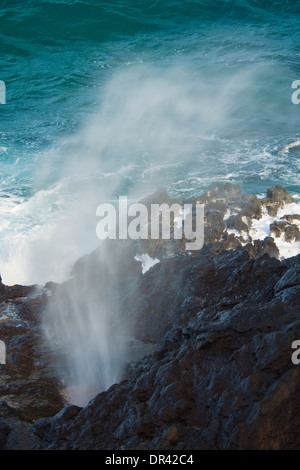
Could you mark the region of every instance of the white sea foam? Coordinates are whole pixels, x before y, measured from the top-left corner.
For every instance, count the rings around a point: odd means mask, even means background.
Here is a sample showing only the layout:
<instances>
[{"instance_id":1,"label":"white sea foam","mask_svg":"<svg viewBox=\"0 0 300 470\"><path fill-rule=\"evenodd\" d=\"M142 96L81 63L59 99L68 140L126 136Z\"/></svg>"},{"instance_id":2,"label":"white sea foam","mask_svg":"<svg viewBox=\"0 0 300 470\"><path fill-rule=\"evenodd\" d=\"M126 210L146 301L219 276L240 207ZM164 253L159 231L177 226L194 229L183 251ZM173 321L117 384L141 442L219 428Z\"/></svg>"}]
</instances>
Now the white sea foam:
<instances>
[{"instance_id":1,"label":"white sea foam","mask_svg":"<svg viewBox=\"0 0 300 470\"><path fill-rule=\"evenodd\" d=\"M227 208L224 218L224 220L227 220L232 214L231 210Z\"/></svg>"},{"instance_id":2,"label":"white sea foam","mask_svg":"<svg viewBox=\"0 0 300 470\"><path fill-rule=\"evenodd\" d=\"M156 258L152 258L147 254L137 254L134 259L137 261L141 262L142 266L142 274L144 274L155 265L160 262L160 260Z\"/></svg>"},{"instance_id":3,"label":"white sea foam","mask_svg":"<svg viewBox=\"0 0 300 470\"><path fill-rule=\"evenodd\" d=\"M241 245L244 246L248 243L248 238L249 240L248 233L245 231L239 231L235 229L226 229L229 235L232 234L233 234L237 237L241 237L246 241L244 242L240 241Z\"/></svg>"},{"instance_id":4,"label":"white sea foam","mask_svg":"<svg viewBox=\"0 0 300 470\"><path fill-rule=\"evenodd\" d=\"M270 229L271 224L277 221L282 221L282 218L286 215L291 215L300 214L300 202L292 202L294 203L285 204L279 209L276 216L270 216L266 208L262 207L262 217L259 219L252 219L250 228L249 229L249 234L253 240L263 240L267 237L271 236ZM298 241L287 242L284 238L284 233L279 237L275 237L272 235L279 250L279 254L281 259L292 257L300 253L300 242ZM235 229L227 229L228 234L233 234L237 237L243 237L246 243L241 243L243 247L248 241L248 235L246 231L239 231ZM228 208L223 219L226 220L233 214ZM300 220L295 219L292 223L300 227ZM242 216L242 221L248 225L248 221L246 217Z\"/></svg>"},{"instance_id":5,"label":"white sea foam","mask_svg":"<svg viewBox=\"0 0 300 470\"><path fill-rule=\"evenodd\" d=\"M292 142L284 147L283 152L284 153L288 153L290 149L291 149L295 148L300 147L300 140L295 140L297 141Z\"/></svg>"},{"instance_id":6,"label":"white sea foam","mask_svg":"<svg viewBox=\"0 0 300 470\"><path fill-rule=\"evenodd\" d=\"M284 240L284 234L282 234L280 238L275 238L275 242L279 250L280 256L281 259L290 258L290 257L298 255L300 252L300 242L292 241L293 242L288 242Z\"/></svg>"},{"instance_id":7,"label":"white sea foam","mask_svg":"<svg viewBox=\"0 0 300 470\"><path fill-rule=\"evenodd\" d=\"M237 231L239 230L233 229L226 229L226 230L229 235L234 234L236 237L241 236L241 232Z\"/></svg>"},{"instance_id":8,"label":"white sea foam","mask_svg":"<svg viewBox=\"0 0 300 470\"><path fill-rule=\"evenodd\" d=\"M252 224L249 233L253 240L262 240L266 237L270 236L270 225L274 222L278 221L285 215L300 214L300 203L293 202L295 203L285 204L284 206L278 210L277 216L273 217L268 214L267 209L263 207L261 219L252 219ZM279 254L281 259L288 258L300 254L300 242L296 241L288 242L284 240L284 234L282 234L280 238L278 237L273 237L276 244L279 250ZM300 221L294 219L293 223L298 226L300 226Z\"/></svg>"}]
</instances>

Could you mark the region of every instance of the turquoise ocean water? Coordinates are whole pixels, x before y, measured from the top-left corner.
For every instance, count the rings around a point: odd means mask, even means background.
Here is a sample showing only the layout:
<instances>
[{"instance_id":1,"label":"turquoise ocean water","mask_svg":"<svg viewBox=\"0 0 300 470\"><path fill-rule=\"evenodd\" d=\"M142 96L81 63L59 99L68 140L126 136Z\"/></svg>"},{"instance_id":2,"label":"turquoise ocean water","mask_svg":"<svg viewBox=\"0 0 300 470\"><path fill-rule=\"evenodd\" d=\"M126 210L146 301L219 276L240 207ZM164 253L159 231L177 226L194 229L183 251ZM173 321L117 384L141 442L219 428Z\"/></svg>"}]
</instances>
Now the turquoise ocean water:
<instances>
[{"instance_id":1,"label":"turquoise ocean water","mask_svg":"<svg viewBox=\"0 0 300 470\"><path fill-rule=\"evenodd\" d=\"M300 4L294 1L184 1L167 0L163 1L29 0L2 0L0 8L0 79L6 83L6 105L0 105L0 268L4 282L38 283L64 279L76 258L97 246L95 213L97 205L122 195L135 199L163 186L175 197L198 194L217 183L240 183L244 191L263 195L269 186L280 184L299 197L300 107L292 103L292 82L300 79Z\"/></svg>"}]
</instances>

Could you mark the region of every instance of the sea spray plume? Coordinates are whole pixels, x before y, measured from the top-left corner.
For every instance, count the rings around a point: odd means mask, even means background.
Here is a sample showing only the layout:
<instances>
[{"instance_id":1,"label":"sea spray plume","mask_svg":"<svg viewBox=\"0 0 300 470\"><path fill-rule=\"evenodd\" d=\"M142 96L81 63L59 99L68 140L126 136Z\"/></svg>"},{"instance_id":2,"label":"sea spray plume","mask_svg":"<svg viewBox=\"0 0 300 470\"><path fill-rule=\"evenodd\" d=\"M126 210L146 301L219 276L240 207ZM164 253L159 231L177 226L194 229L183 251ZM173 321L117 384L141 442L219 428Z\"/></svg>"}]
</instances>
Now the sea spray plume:
<instances>
[{"instance_id":1,"label":"sea spray plume","mask_svg":"<svg viewBox=\"0 0 300 470\"><path fill-rule=\"evenodd\" d=\"M144 158L149 166L162 162L183 163L201 154L201 148L204 144L201 137L217 133L234 133L237 114L241 109L245 110L251 99L251 86L261 74L253 68L245 68L234 73L213 74L209 71L198 72L192 68L187 69L184 62L180 67L171 67L164 69L143 65L117 72L107 85L99 114L86 128L83 134L84 145L88 150L88 155L92 157L91 164L98 167L100 161L110 168L112 164L138 164ZM241 113L238 118L244 118Z\"/></svg>"},{"instance_id":2,"label":"sea spray plume","mask_svg":"<svg viewBox=\"0 0 300 470\"><path fill-rule=\"evenodd\" d=\"M248 123L252 113L258 112L253 109L255 95L254 84L260 89L264 80L264 73L258 66L241 68L231 73L226 69L213 72L211 69L199 71L184 62L179 66L172 66L163 69L143 64L116 71L101 92L99 112L96 113L80 132L62 147L55 160L55 165L59 167L61 175L89 175L99 172L114 172L118 169L138 166L141 174L148 169L162 163L179 164L190 163L193 159L201 157L206 141L202 139L215 134L237 135L240 130L238 123L243 126ZM151 176L152 189L160 178L158 173ZM45 178L51 171L51 161L45 168Z\"/></svg>"},{"instance_id":3,"label":"sea spray plume","mask_svg":"<svg viewBox=\"0 0 300 470\"><path fill-rule=\"evenodd\" d=\"M46 339L52 346L55 364L64 384L64 395L67 401L81 405L86 403L98 392L105 390L114 383L118 382L122 379L125 365L130 329L123 315L120 294L116 289L116 284L120 285L120 280L124 276L130 276L130 268L127 264L122 266L122 252L104 241L102 247L95 251L91 257L83 258L78 261L74 269L74 277L56 288L50 301L48 311L44 318L44 330ZM133 274L137 272L137 264L131 255Z\"/></svg>"},{"instance_id":4,"label":"sea spray plume","mask_svg":"<svg viewBox=\"0 0 300 470\"><path fill-rule=\"evenodd\" d=\"M116 72L104 91L100 110L71 143L62 146L55 159L56 177L62 184L60 193L66 201L66 208L60 207L61 213L58 221L53 221L54 231L48 230L45 247L40 258L34 242L30 246L30 259L50 273L47 279L57 281L57 273L52 268L59 256L60 268L64 274L72 261L69 256L64 259L64 247L80 255L95 248L98 243L96 236L96 206L122 194L137 200L141 195L154 190L168 180L170 166L163 172L162 165L180 165L191 168L201 159L205 141L203 137L213 133L234 134L236 121L240 111L249 101L248 87L255 76L254 69L237 72L223 81L204 72L200 74L191 69L185 71L178 68L161 69L142 66ZM56 361L67 386L74 385L80 396L75 396L75 401L86 401L97 391L103 390L121 378L126 354L126 337L129 326L122 314L122 297L114 291L115 279L120 276L120 257L115 255L110 247L101 250L95 260L95 271L82 269L80 276L70 280L55 292L45 319L45 333L56 354ZM48 162L44 169L45 181L52 164ZM127 265L123 275L128 277L130 269ZM135 253L130 257L138 270L138 264L134 259ZM39 171L38 178L43 182L43 172ZM44 237L39 233L38 243Z\"/></svg>"},{"instance_id":5,"label":"sea spray plume","mask_svg":"<svg viewBox=\"0 0 300 470\"><path fill-rule=\"evenodd\" d=\"M1 267L4 279L7 284L19 283L24 284L43 284L49 281L62 282L68 278L72 266L81 255L89 252L98 246L99 242L95 232L95 213L96 201L105 201L119 184L121 176L116 174L111 177L92 175L88 178L80 175L73 175L69 177L62 177L61 180L44 190L37 191L33 196L17 205L13 210L15 218L10 224L16 226L16 231L12 234L8 231L0 248Z\"/></svg>"},{"instance_id":6,"label":"sea spray plume","mask_svg":"<svg viewBox=\"0 0 300 470\"><path fill-rule=\"evenodd\" d=\"M89 121L83 125L81 131L60 141L55 148L49 149L37 165L34 193L31 197L14 208L14 223L19 230L13 230L11 219L0 254L4 282L41 283L51 280L60 282L66 278L69 270L78 257L96 248L98 241L95 232L95 210L98 205L124 194L136 200L160 187L168 187L191 171L212 182L219 158L225 157L222 152L214 154L214 166L210 154L211 142L206 137L224 135L228 138L245 131L257 109L252 108L259 100L255 99L256 85L261 89L265 73L256 64L252 67L241 67L233 72L226 69L213 73L211 69L195 70L192 63L184 60L179 65L162 68L144 65L122 68L116 71L102 88L99 109ZM9 259L4 257L10 252ZM20 226L23 232L19 236Z\"/></svg>"}]
</instances>

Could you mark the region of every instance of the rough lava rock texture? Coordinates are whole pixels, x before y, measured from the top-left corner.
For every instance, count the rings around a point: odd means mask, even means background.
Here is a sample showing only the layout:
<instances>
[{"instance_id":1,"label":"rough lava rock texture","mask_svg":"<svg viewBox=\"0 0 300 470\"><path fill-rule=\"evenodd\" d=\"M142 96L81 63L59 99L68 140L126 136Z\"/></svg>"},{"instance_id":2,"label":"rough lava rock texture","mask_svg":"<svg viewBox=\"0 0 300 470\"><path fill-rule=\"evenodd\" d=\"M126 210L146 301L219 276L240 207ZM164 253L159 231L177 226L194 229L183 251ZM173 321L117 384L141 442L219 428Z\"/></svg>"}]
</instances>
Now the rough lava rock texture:
<instances>
[{"instance_id":1,"label":"rough lava rock texture","mask_svg":"<svg viewBox=\"0 0 300 470\"><path fill-rule=\"evenodd\" d=\"M17 285L9 287L0 282L0 337L6 346L6 365L0 365L0 449L11 449L16 450L41 447L41 442L33 434L30 429L31 424L41 417L51 416L58 412L64 405L55 371L49 359L50 352L41 341L41 330L40 321L44 305L48 302L45 290L34 286L23 286Z\"/></svg>"},{"instance_id":2,"label":"rough lava rock texture","mask_svg":"<svg viewBox=\"0 0 300 470\"><path fill-rule=\"evenodd\" d=\"M141 279L137 294L141 302L136 307L137 335L146 340L158 343L158 350L132 366L127 378L94 398L84 409L70 405L54 417L40 419L34 426L35 433L47 443L49 449L300 449L299 419L300 391L300 368L291 362L291 343L300 336L300 255L282 262L266 255L252 260L245 249L238 250L167 260L157 265ZM148 296L156 300L152 303L144 302Z\"/></svg>"},{"instance_id":3,"label":"rough lava rock texture","mask_svg":"<svg viewBox=\"0 0 300 470\"><path fill-rule=\"evenodd\" d=\"M239 185L227 183L225 185L217 186L210 191L198 197L185 200L172 200L164 190L159 190L143 202L150 208L151 201L157 204L165 203L170 205L176 203L193 205L193 219L195 219L195 204L199 203L204 204L204 240L205 246L215 253L221 250L231 250L243 246L253 259L267 253L272 257L280 258L279 250L276 244L276 238L280 238L284 233L284 240L288 242L300 241L300 231L298 226L300 218L299 214L287 214L270 224L269 233L264 239L253 240L250 233L254 220L260 220L263 215L263 211L271 217L277 217L278 210L284 208L286 204L292 204L294 200L287 190L278 185L267 190L267 197L260 199L254 195L247 195L243 193ZM139 253L148 253L151 257L160 259L185 253L185 245L187 241L183 236L182 240L140 240ZM171 232L173 235L174 225L171 219Z\"/></svg>"},{"instance_id":4,"label":"rough lava rock texture","mask_svg":"<svg viewBox=\"0 0 300 470\"><path fill-rule=\"evenodd\" d=\"M270 235L263 240L252 240L249 233L253 219L260 219L264 211L273 214L293 200L284 188L277 187L269 189L265 200L243 193L238 185L225 184L203 195L185 202L205 204L205 244L201 251L187 253L184 248L185 240L106 241L94 252L78 260L74 267L71 279L60 285L49 282L45 287L6 286L0 282L0 336L7 344L7 365L0 368L0 448L97 449L300 449L300 368L291 361L293 341L300 339L300 255L280 261L275 239L283 233L290 242L297 239L299 215L289 213L270 227ZM41 325L53 292L63 296L67 286L79 290L79 296L101 294L109 291L122 306L122 318L132 329L137 340L156 345L156 350L138 362L129 362L122 381L99 394L84 407L66 404L62 398L60 384L50 358L50 352L42 340ZM134 259L137 252L160 258L160 262L142 275L140 263ZM176 202L161 190L143 202L169 203ZM108 278L107 265L101 262L103 251L114 276Z\"/></svg>"}]
</instances>

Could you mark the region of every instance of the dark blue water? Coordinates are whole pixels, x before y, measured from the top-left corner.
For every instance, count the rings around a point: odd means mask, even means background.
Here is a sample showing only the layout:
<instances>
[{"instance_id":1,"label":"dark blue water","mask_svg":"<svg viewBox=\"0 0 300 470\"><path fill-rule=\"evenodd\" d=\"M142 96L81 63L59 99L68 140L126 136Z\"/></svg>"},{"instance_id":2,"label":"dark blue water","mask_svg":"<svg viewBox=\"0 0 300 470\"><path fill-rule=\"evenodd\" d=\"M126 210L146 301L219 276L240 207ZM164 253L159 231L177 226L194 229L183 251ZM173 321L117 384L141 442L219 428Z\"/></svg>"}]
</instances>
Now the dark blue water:
<instances>
[{"instance_id":1,"label":"dark blue water","mask_svg":"<svg viewBox=\"0 0 300 470\"><path fill-rule=\"evenodd\" d=\"M300 78L300 5L294 1L129 1L30 1L2 0L0 8L0 79L6 83L7 103L0 106L0 268L5 282L42 282L62 279L78 256L97 246L95 210L98 204L123 194L135 199L163 185L174 196L197 194L217 183L231 182L240 184L245 191L262 194L273 184L282 184L294 195L299 194L299 165L300 145L288 146L300 140L300 107L291 103L292 82Z\"/></svg>"}]
</instances>

